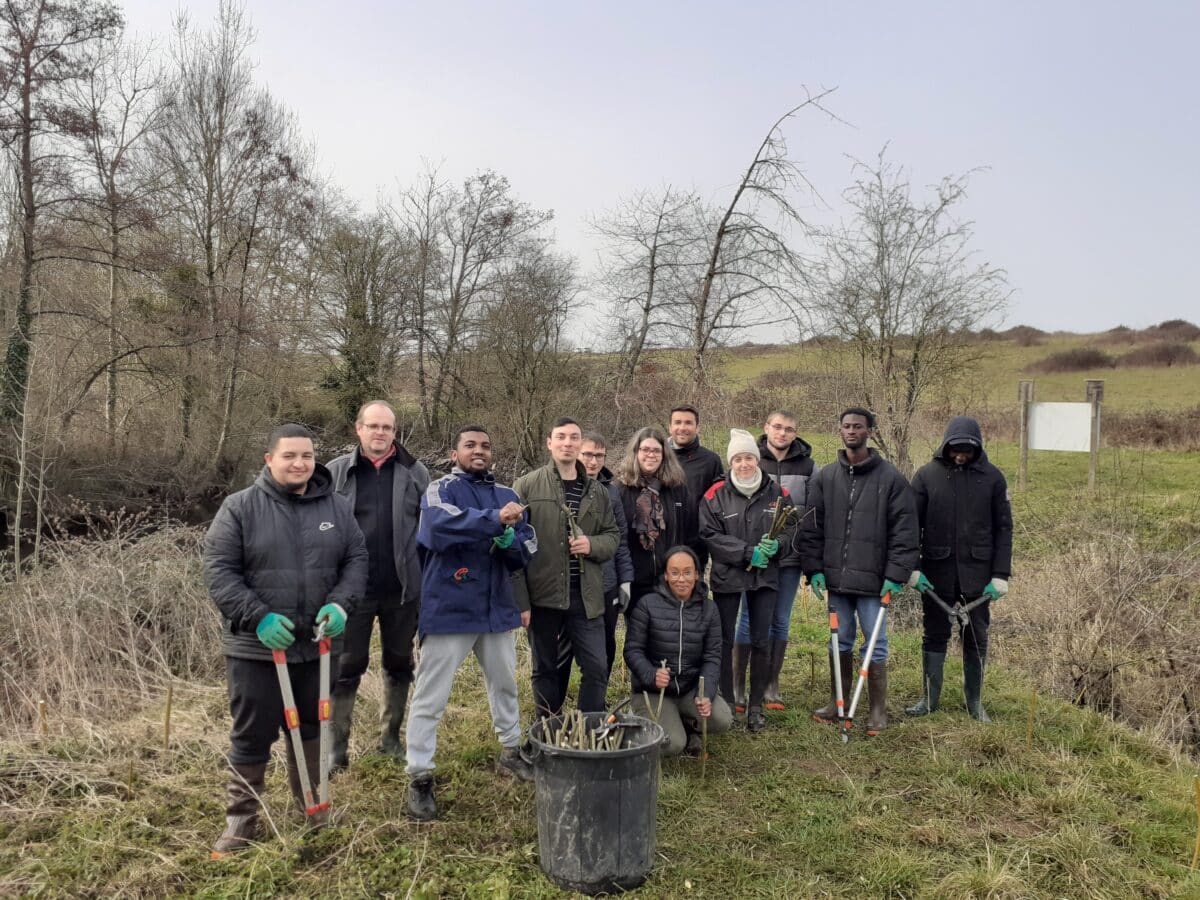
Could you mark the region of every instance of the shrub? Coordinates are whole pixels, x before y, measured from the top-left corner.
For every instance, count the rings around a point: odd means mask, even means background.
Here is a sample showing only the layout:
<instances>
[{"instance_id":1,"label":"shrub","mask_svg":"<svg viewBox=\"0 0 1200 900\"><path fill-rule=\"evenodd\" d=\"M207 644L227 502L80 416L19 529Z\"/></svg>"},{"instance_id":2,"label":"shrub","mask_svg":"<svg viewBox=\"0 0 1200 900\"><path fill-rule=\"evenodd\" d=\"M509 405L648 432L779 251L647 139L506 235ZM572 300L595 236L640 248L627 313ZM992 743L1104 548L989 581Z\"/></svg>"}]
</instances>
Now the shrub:
<instances>
[{"instance_id":1,"label":"shrub","mask_svg":"<svg viewBox=\"0 0 1200 900\"><path fill-rule=\"evenodd\" d=\"M1100 349L1093 347L1080 347L1054 353L1028 366L1026 371L1048 374L1053 373L1078 372L1113 367L1115 363L1114 358Z\"/></svg>"},{"instance_id":2,"label":"shrub","mask_svg":"<svg viewBox=\"0 0 1200 900\"><path fill-rule=\"evenodd\" d=\"M1158 339L1185 342L1200 340L1200 327L1186 320L1180 319L1171 319L1145 329L1144 334Z\"/></svg>"},{"instance_id":3,"label":"shrub","mask_svg":"<svg viewBox=\"0 0 1200 900\"><path fill-rule=\"evenodd\" d=\"M1200 355L1187 343L1159 341L1139 347L1117 358L1117 365L1124 367L1167 367L1183 365L1194 365L1200 362Z\"/></svg>"},{"instance_id":4,"label":"shrub","mask_svg":"<svg viewBox=\"0 0 1200 900\"><path fill-rule=\"evenodd\" d=\"M1043 343L1046 332L1031 326L1019 325L1000 333L1004 337L1015 341L1018 346L1037 346Z\"/></svg>"}]
</instances>

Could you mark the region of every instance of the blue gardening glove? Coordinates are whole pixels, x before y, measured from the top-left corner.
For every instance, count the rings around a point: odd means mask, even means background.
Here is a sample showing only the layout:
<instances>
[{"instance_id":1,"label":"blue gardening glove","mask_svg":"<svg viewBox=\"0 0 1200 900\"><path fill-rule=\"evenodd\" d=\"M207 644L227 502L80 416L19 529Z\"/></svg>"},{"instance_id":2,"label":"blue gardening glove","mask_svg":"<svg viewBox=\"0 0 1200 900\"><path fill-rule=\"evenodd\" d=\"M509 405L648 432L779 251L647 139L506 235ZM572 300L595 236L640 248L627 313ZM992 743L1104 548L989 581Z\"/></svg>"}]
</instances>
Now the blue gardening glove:
<instances>
[{"instance_id":1,"label":"blue gardening glove","mask_svg":"<svg viewBox=\"0 0 1200 900\"><path fill-rule=\"evenodd\" d=\"M507 526L502 534L493 538L492 540L495 547L501 550L507 550L513 543L515 536L515 532L513 526Z\"/></svg>"},{"instance_id":2,"label":"blue gardening glove","mask_svg":"<svg viewBox=\"0 0 1200 900\"><path fill-rule=\"evenodd\" d=\"M328 603L319 609L317 616L318 625L324 619L326 623L325 634L331 637L336 637L342 634L345 628L347 616L344 610L338 603Z\"/></svg>"},{"instance_id":3,"label":"blue gardening glove","mask_svg":"<svg viewBox=\"0 0 1200 900\"><path fill-rule=\"evenodd\" d=\"M908 586L912 587L920 593L924 593L934 589L933 585L921 570L914 570L908 581Z\"/></svg>"},{"instance_id":4,"label":"blue gardening glove","mask_svg":"<svg viewBox=\"0 0 1200 900\"><path fill-rule=\"evenodd\" d=\"M294 625L287 617L270 611L260 622L256 628L256 634L261 643L271 650L285 650L296 641L293 633Z\"/></svg>"},{"instance_id":5,"label":"blue gardening glove","mask_svg":"<svg viewBox=\"0 0 1200 900\"><path fill-rule=\"evenodd\" d=\"M993 578L984 589L983 595L988 597L991 603L995 603L1005 596L1008 590L1008 583L1006 579Z\"/></svg>"},{"instance_id":6,"label":"blue gardening glove","mask_svg":"<svg viewBox=\"0 0 1200 900\"><path fill-rule=\"evenodd\" d=\"M763 550L765 555L768 560L774 558L779 551L779 541L768 537L764 535L758 544L757 547Z\"/></svg>"},{"instance_id":7,"label":"blue gardening glove","mask_svg":"<svg viewBox=\"0 0 1200 900\"><path fill-rule=\"evenodd\" d=\"M767 568L769 563L770 558L761 545L755 547L752 553L752 557L749 565L754 568L763 569Z\"/></svg>"},{"instance_id":8,"label":"blue gardening glove","mask_svg":"<svg viewBox=\"0 0 1200 900\"><path fill-rule=\"evenodd\" d=\"M809 576L808 581L810 588L817 599L823 601L826 599L826 580L823 573L819 572Z\"/></svg>"},{"instance_id":9,"label":"blue gardening glove","mask_svg":"<svg viewBox=\"0 0 1200 900\"><path fill-rule=\"evenodd\" d=\"M904 586L888 579L885 579L880 592L881 597L890 593L894 597L898 597Z\"/></svg>"}]
</instances>

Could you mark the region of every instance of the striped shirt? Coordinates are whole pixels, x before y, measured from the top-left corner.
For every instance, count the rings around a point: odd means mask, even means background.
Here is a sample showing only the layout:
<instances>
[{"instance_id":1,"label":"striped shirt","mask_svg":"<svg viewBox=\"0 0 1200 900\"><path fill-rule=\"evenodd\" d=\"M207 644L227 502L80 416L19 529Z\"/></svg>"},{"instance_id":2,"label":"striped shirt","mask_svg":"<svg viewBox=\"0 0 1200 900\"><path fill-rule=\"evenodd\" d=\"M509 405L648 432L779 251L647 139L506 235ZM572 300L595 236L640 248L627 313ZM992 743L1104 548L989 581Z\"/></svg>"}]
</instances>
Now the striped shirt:
<instances>
[{"instance_id":1,"label":"striped shirt","mask_svg":"<svg viewBox=\"0 0 1200 900\"><path fill-rule=\"evenodd\" d=\"M578 515L586 481L582 478L576 478L569 481L560 478L566 505L576 517ZM574 554L569 554L570 576L570 588L572 596L581 596L581 565L579 557ZM569 521L566 526L566 538L568 542L573 538Z\"/></svg>"}]
</instances>

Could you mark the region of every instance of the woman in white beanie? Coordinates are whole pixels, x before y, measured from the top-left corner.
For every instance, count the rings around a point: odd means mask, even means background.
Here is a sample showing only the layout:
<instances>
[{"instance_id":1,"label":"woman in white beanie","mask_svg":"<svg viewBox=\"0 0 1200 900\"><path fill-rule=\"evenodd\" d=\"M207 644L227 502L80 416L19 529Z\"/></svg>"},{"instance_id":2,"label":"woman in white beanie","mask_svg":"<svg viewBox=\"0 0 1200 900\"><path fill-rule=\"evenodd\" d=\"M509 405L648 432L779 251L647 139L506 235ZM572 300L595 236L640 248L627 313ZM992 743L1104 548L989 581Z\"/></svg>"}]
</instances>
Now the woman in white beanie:
<instances>
[{"instance_id":1,"label":"woman in white beanie","mask_svg":"<svg viewBox=\"0 0 1200 900\"><path fill-rule=\"evenodd\" d=\"M786 529L776 541L767 537L778 504L793 505L789 496L772 479L764 477L759 465L760 452L753 434L740 429L732 429L726 455L731 467L726 479L711 486L700 505L700 531L712 558L711 582L723 629L720 690L728 705L733 706L732 652L736 620L741 598L745 595L750 621L751 640L750 681L747 716L747 729L755 733L764 727L763 696L769 676L769 628L777 597L778 569L781 556L792 558L794 525Z\"/></svg>"}]
</instances>

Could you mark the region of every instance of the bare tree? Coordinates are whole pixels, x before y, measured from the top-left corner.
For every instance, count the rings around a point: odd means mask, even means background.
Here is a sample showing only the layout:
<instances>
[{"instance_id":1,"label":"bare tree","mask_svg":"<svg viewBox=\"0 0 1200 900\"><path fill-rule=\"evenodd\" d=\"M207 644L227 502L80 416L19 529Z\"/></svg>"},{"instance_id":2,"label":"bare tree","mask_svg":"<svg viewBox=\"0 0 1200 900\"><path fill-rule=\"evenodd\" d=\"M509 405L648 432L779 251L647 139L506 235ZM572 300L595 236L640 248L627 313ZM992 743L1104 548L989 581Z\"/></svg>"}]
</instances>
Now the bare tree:
<instances>
[{"instance_id":1,"label":"bare tree","mask_svg":"<svg viewBox=\"0 0 1200 900\"><path fill-rule=\"evenodd\" d=\"M15 166L22 209L20 279L3 374L3 404L0 416L13 423L22 416L28 384L35 267L39 261L39 215L67 192L61 156L52 140L79 122L65 99L67 86L85 77L90 68L89 61L99 42L119 30L123 20L115 5L95 0L11 0L0 7L0 140L10 153Z\"/></svg>"},{"instance_id":2,"label":"bare tree","mask_svg":"<svg viewBox=\"0 0 1200 900\"><path fill-rule=\"evenodd\" d=\"M682 326L691 356L692 381L697 392L703 392L708 378L706 360L709 352L729 335L752 325L778 324L797 319L802 296L798 289L803 273L803 258L789 245L789 229L806 227L792 197L799 188L814 190L797 164L789 156L782 125L802 111L810 108L836 119L823 103L833 88L814 94L779 118L767 132L724 208L700 211L700 219L707 223L707 255Z\"/></svg>"},{"instance_id":3,"label":"bare tree","mask_svg":"<svg viewBox=\"0 0 1200 900\"><path fill-rule=\"evenodd\" d=\"M863 400L880 415L877 439L883 450L906 475L913 471L909 448L912 422L932 385L964 371L981 352L968 333L1003 312L1009 296L1004 270L977 260L970 247L972 223L954 219L953 209L965 198L969 175L943 178L927 200L914 199L906 173L885 160L886 146L872 166L854 162L855 183L843 194L853 216L849 223L823 233L824 256L812 281L830 333L846 341L857 362L858 381Z\"/></svg>"}]
</instances>

